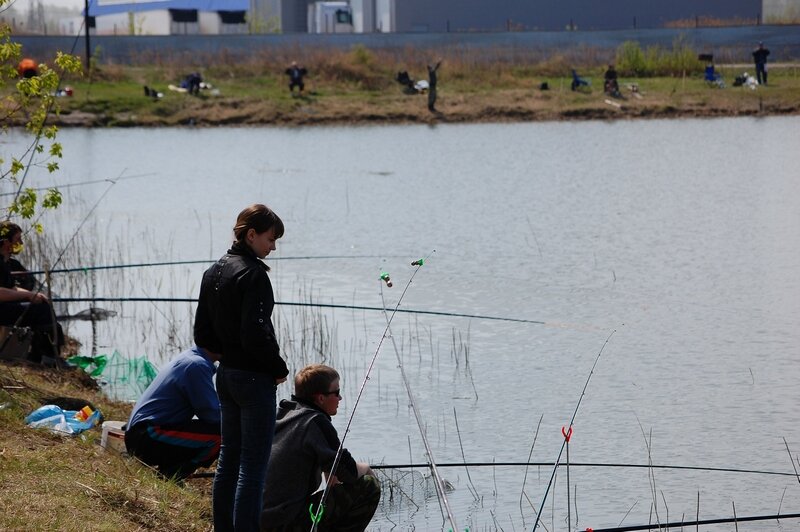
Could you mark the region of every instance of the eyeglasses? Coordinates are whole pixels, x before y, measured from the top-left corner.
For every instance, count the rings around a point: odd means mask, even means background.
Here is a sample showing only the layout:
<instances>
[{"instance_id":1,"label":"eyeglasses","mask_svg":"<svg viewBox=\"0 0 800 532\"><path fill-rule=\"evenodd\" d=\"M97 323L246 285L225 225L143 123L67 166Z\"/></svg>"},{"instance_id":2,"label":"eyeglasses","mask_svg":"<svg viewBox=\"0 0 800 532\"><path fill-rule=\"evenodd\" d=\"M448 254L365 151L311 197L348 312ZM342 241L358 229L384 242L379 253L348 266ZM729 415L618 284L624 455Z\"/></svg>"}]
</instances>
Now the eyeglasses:
<instances>
[{"instance_id":1,"label":"eyeglasses","mask_svg":"<svg viewBox=\"0 0 800 532\"><path fill-rule=\"evenodd\" d=\"M336 389L336 390L325 392L320 392L320 394L328 396L329 395L334 395L341 399L340 390L341 389Z\"/></svg>"}]
</instances>

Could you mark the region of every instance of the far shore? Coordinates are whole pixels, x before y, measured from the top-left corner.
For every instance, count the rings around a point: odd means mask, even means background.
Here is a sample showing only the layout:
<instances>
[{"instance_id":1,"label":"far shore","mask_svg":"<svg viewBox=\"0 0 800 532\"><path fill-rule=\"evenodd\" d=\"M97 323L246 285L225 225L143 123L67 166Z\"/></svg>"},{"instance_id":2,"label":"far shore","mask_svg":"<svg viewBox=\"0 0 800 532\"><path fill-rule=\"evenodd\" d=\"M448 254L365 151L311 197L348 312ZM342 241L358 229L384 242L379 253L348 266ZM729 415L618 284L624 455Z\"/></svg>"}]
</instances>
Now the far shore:
<instances>
[{"instance_id":1,"label":"far shore","mask_svg":"<svg viewBox=\"0 0 800 532\"><path fill-rule=\"evenodd\" d=\"M506 63L476 64L464 59L445 59L439 72L438 95L433 113L427 109L427 94L409 94L393 79L401 65L388 63L386 59L364 49L341 54L334 62L327 56L310 57L304 93L289 92L284 66L275 58L271 64L228 65L221 62L203 72L204 81L210 85L196 96L172 90L192 67L179 64L155 66L102 66L88 77L64 81L63 87L69 87L71 95L57 99L62 111L53 115L50 122L62 127L309 126L528 122L579 120L605 120L800 115L800 63L770 64L769 84L755 87L734 86L735 77L754 72L748 64L716 65L725 82L723 89L710 84L703 79L702 64L694 65L692 73L682 69L681 74L638 77L619 72L620 95L612 96L603 92L604 63L579 67L580 77L590 84L579 91L571 91L570 65L556 58L550 62L523 65ZM408 73L414 79L427 79L424 59L417 57ZM17 115L15 125L24 123L23 117Z\"/></svg>"}]
</instances>

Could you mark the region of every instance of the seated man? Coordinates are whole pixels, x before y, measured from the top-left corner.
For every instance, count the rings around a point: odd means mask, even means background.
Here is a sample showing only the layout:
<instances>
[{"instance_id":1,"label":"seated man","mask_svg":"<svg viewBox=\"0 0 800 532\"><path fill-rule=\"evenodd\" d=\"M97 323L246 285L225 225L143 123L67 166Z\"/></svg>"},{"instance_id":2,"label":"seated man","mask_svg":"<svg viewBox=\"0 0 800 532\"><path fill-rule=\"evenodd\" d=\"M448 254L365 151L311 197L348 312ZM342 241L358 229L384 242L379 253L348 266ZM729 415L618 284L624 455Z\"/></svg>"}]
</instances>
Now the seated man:
<instances>
[{"instance_id":1,"label":"seated man","mask_svg":"<svg viewBox=\"0 0 800 532\"><path fill-rule=\"evenodd\" d=\"M220 405L212 380L216 370L214 362L219 360L219 355L196 346L183 352L161 369L155 379L147 388L134 407L126 428L125 441L127 452L147 464L158 468L159 473L165 477L181 480L189 476L199 467L208 467L218 458L220 447Z\"/></svg>"},{"instance_id":2,"label":"seated man","mask_svg":"<svg viewBox=\"0 0 800 532\"><path fill-rule=\"evenodd\" d=\"M55 364L56 357L60 356L60 349L63 344L63 333L59 334L59 330L48 298L42 293L19 285L12 272L18 270L21 266L12 256L20 253L23 249L22 238L22 230L19 225L6 220L0 224L0 325L29 327L35 332L28 361ZM28 287L33 288L32 284L27 284L23 275L19 280Z\"/></svg>"},{"instance_id":3,"label":"seated man","mask_svg":"<svg viewBox=\"0 0 800 532\"><path fill-rule=\"evenodd\" d=\"M310 505L317 512L322 493L319 486L325 473L330 486L319 526L319 530L362 531L368 526L380 500L380 485L367 463L356 463L348 451L343 449L336 471L331 471L340 443L337 433L331 422L331 416L336 414L341 399L338 373L328 366L317 364L304 367L295 377L295 393L290 400L281 400L278 410L276 427L266 480L261 526L262 531L307 531L311 528Z\"/></svg>"},{"instance_id":4,"label":"seated man","mask_svg":"<svg viewBox=\"0 0 800 532\"><path fill-rule=\"evenodd\" d=\"M577 74L576 70L572 69L571 71L572 75L571 90L576 91L583 87L589 88L590 82L587 80L582 78Z\"/></svg>"},{"instance_id":5,"label":"seated man","mask_svg":"<svg viewBox=\"0 0 800 532\"><path fill-rule=\"evenodd\" d=\"M201 85L202 81L202 76L197 72L193 72L185 77L181 84L181 87L187 89L188 94L199 95Z\"/></svg>"},{"instance_id":6,"label":"seated man","mask_svg":"<svg viewBox=\"0 0 800 532\"><path fill-rule=\"evenodd\" d=\"M609 65L607 70L604 74L604 92L610 95L615 96L619 94L619 88L616 69L615 71L614 65Z\"/></svg>"}]
</instances>

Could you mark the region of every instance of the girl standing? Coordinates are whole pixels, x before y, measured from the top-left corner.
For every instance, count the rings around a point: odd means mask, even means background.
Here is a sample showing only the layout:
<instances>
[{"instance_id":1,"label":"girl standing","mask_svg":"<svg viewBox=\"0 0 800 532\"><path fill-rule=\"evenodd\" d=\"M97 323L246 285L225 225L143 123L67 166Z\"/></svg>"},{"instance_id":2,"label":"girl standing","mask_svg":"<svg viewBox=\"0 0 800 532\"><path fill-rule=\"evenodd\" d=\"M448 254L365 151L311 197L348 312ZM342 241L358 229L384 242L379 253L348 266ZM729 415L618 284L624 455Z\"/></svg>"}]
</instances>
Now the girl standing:
<instances>
[{"instance_id":1,"label":"girl standing","mask_svg":"<svg viewBox=\"0 0 800 532\"><path fill-rule=\"evenodd\" d=\"M194 336L197 346L222 355L216 381L221 408L221 428L222 444L213 486L213 513L214 527L217 532L258 530L265 479L275 425L277 385L286 380L288 369L280 354L271 319L274 302L273 290L267 273L269 269L261 260L276 248L276 240L284 234L284 226L280 218L265 205L256 204L244 209L238 216L234 230L235 241L226 254L204 273L194 325Z\"/></svg>"}]
</instances>

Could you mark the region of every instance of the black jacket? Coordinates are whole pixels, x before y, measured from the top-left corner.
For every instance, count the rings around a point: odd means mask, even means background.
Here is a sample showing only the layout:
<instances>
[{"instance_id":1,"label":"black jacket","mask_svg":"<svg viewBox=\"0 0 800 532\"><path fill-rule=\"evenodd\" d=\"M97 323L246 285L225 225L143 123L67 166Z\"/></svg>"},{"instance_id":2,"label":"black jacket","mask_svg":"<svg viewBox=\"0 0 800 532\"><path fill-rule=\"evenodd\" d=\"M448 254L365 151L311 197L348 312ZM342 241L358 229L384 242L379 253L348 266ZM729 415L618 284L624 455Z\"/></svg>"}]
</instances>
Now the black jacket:
<instances>
[{"instance_id":1,"label":"black jacket","mask_svg":"<svg viewBox=\"0 0 800 532\"><path fill-rule=\"evenodd\" d=\"M281 357L271 318L274 305L274 297L266 266L246 245L234 244L232 248L203 274L194 326L195 345L222 354L221 364L225 367L268 374L277 379L288 376L288 368Z\"/></svg>"},{"instance_id":2,"label":"black jacket","mask_svg":"<svg viewBox=\"0 0 800 532\"><path fill-rule=\"evenodd\" d=\"M758 48L751 54L753 55L755 64L767 64L767 57L770 53L769 49L763 48Z\"/></svg>"},{"instance_id":3,"label":"black jacket","mask_svg":"<svg viewBox=\"0 0 800 532\"><path fill-rule=\"evenodd\" d=\"M279 405L275 431L266 479L262 512L262 522L274 527L293 521L301 512L309 512L305 501L320 485L323 473L331 470L340 442L338 435L327 414L311 403L293 396L291 400L282 400ZM355 482L358 478L356 462L344 448L335 474L338 480L344 483Z\"/></svg>"}]
</instances>

